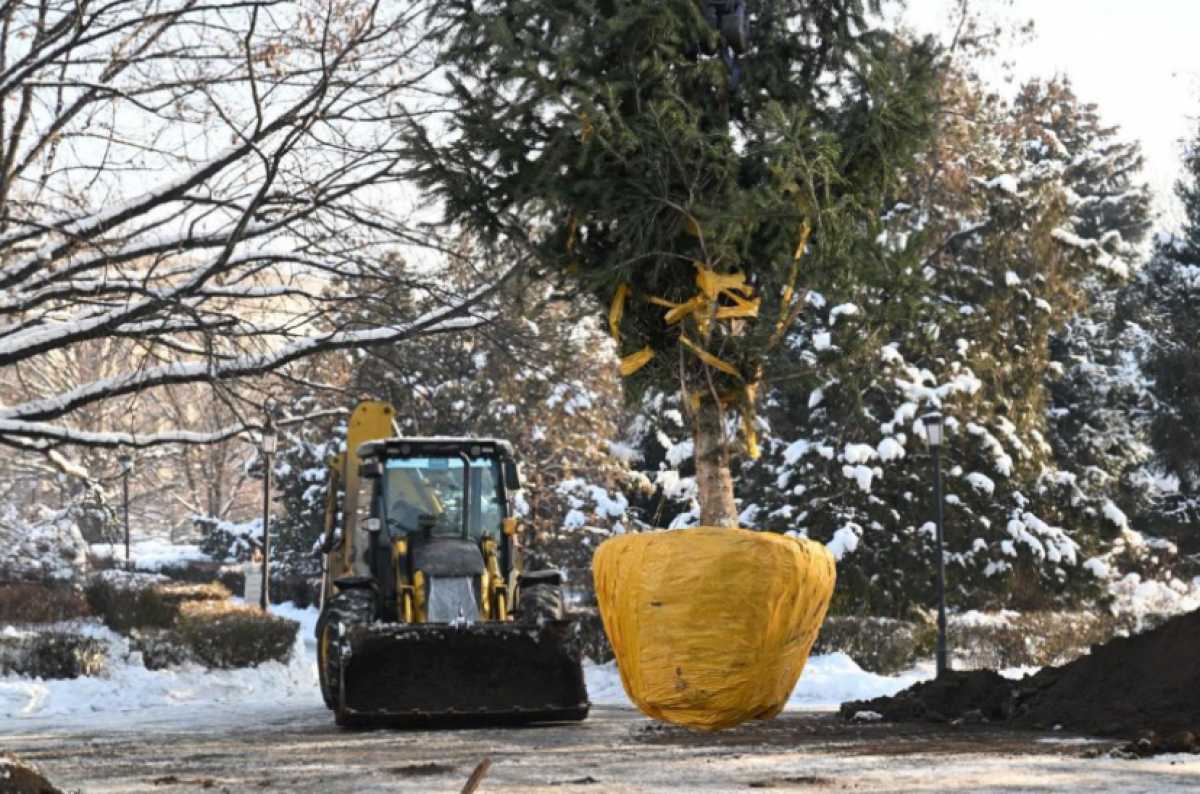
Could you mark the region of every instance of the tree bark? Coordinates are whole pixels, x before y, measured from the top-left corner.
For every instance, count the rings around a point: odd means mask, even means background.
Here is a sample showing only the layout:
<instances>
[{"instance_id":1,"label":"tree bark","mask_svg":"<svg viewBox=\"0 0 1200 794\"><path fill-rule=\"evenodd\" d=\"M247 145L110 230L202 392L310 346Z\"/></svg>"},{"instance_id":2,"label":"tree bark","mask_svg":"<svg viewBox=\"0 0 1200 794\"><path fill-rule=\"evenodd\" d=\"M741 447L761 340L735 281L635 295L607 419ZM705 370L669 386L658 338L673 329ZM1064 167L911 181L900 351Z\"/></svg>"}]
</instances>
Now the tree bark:
<instances>
[{"instance_id":1,"label":"tree bark","mask_svg":"<svg viewBox=\"0 0 1200 794\"><path fill-rule=\"evenodd\" d=\"M694 453L701 526L736 527L738 524L728 446L725 438L723 424L726 410L710 399L700 401L694 420Z\"/></svg>"}]
</instances>

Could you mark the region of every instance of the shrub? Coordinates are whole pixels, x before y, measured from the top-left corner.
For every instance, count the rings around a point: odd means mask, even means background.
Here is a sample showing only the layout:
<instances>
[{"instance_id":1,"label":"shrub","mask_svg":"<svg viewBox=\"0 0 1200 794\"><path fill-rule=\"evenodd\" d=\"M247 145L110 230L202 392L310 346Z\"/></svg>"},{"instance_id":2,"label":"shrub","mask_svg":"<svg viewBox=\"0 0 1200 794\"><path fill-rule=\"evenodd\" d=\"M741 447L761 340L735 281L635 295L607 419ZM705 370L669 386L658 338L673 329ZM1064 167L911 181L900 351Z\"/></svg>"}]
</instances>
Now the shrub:
<instances>
[{"instance_id":1,"label":"shrub","mask_svg":"<svg viewBox=\"0 0 1200 794\"><path fill-rule=\"evenodd\" d=\"M67 581L79 575L86 564L87 545L80 533L79 519L81 511L74 508L57 511L42 507L36 508L37 516L27 522L17 516L10 505L0 516L0 581L42 582L49 580Z\"/></svg>"},{"instance_id":2,"label":"shrub","mask_svg":"<svg viewBox=\"0 0 1200 794\"><path fill-rule=\"evenodd\" d=\"M1085 653L1090 646L1107 641L1116 634L1134 632L1140 628L1136 617L1131 615L1114 616L1106 611L1080 612L1047 611L954 615L949 618L947 642L951 657L957 667L999 669L1063 664ZM933 620L905 621L872 617L833 616L826 619L813 650L814 654L842 651L848 655L865 670L882 674L891 674L910 668L918 661L932 659L936 644L936 626ZM1142 623L1156 624L1160 617Z\"/></svg>"},{"instance_id":3,"label":"shrub","mask_svg":"<svg viewBox=\"0 0 1200 794\"><path fill-rule=\"evenodd\" d=\"M94 612L112 630L127 634L133 629L165 628L174 625L183 604L196 601L222 601L230 597L230 591L218 583L174 583L159 575L110 570L93 577L89 582L85 592L88 603Z\"/></svg>"},{"instance_id":4,"label":"shrub","mask_svg":"<svg viewBox=\"0 0 1200 794\"><path fill-rule=\"evenodd\" d=\"M272 576L269 594L272 603L293 602L297 608L306 608L319 605L321 585L321 577L308 577L293 575L289 575L278 578Z\"/></svg>"},{"instance_id":5,"label":"shrub","mask_svg":"<svg viewBox=\"0 0 1200 794\"><path fill-rule=\"evenodd\" d=\"M175 633L183 646L187 647L196 660L212 668L226 669L258 665L268 661L286 661L296 639L299 624L249 607L216 602L188 602L183 605L180 611Z\"/></svg>"},{"instance_id":6,"label":"shrub","mask_svg":"<svg viewBox=\"0 0 1200 794\"><path fill-rule=\"evenodd\" d=\"M0 637L0 674L11 674L46 679L69 679L97 674L103 670L107 662L106 645L96 639L69 632L57 631Z\"/></svg>"},{"instance_id":7,"label":"shrub","mask_svg":"<svg viewBox=\"0 0 1200 794\"><path fill-rule=\"evenodd\" d=\"M23 624L50 623L78 619L92 614L87 602L82 593L76 588L62 584L33 583L0 584L0 624Z\"/></svg>"},{"instance_id":8,"label":"shrub","mask_svg":"<svg viewBox=\"0 0 1200 794\"><path fill-rule=\"evenodd\" d=\"M150 628L134 632L130 639L130 647L141 654L143 666L149 670L158 670L177 666L196 661L190 650L182 641L174 629L160 629Z\"/></svg>"},{"instance_id":9,"label":"shrub","mask_svg":"<svg viewBox=\"0 0 1200 794\"><path fill-rule=\"evenodd\" d=\"M578 644L581 655L596 663L601 664L609 662L614 658L614 654L604 629L603 624L599 611L596 607L576 607L571 612L571 618L575 621L574 628L574 639Z\"/></svg>"},{"instance_id":10,"label":"shrub","mask_svg":"<svg viewBox=\"0 0 1200 794\"><path fill-rule=\"evenodd\" d=\"M875 617L830 616L825 619L812 650L813 655L839 651L844 652L866 671L882 674L891 674L910 668L918 659L931 657L935 651L936 631L932 624Z\"/></svg>"},{"instance_id":11,"label":"shrub","mask_svg":"<svg viewBox=\"0 0 1200 794\"><path fill-rule=\"evenodd\" d=\"M948 641L952 651L956 650L970 662L970 666L1002 669L1010 667L1060 665L1070 661L1087 652L1089 647L1107 641L1117 634L1135 632L1138 628L1138 619L1132 615L1115 615L1101 610L1079 612L1063 612L1041 611L1016 614L1003 621L959 624L952 621L948 629ZM1150 627L1157 624L1162 618L1153 618L1148 621Z\"/></svg>"}]
</instances>

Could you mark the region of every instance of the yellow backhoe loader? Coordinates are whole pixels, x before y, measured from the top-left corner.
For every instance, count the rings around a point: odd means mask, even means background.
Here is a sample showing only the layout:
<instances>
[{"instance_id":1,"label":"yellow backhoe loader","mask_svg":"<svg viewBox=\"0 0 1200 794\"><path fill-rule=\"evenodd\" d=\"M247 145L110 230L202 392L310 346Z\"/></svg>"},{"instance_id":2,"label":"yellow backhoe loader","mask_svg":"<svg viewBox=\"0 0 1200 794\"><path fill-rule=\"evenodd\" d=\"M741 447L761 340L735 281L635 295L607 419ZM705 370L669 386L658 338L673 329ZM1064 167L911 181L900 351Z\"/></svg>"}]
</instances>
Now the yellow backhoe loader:
<instances>
[{"instance_id":1,"label":"yellow backhoe loader","mask_svg":"<svg viewBox=\"0 0 1200 794\"><path fill-rule=\"evenodd\" d=\"M504 440L478 438L408 438L392 436L394 409L385 402L363 402L350 417L345 452L331 459L322 545L324 568L321 611L316 628L321 691L339 726L381 721L418 726L442 724L582 720L589 708L580 661L565 610L558 571L523 572L511 496L520 486L512 447Z\"/></svg>"}]
</instances>

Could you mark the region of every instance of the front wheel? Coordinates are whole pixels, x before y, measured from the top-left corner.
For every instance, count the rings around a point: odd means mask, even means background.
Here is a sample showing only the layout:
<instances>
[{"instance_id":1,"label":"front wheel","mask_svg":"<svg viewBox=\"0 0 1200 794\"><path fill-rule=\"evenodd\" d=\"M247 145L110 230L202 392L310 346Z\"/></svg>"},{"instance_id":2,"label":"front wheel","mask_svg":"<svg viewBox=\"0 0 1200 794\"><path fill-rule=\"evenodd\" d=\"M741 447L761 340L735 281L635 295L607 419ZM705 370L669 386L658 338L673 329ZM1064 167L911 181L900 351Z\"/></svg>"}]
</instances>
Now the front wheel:
<instances>
[{"instance_id":1,"label":"front wheel","mask_svg":"<svg viewBox=\"0 0 1200 794\"><path fill-rule=\"evenodd\" d=\"M375 600L373 591L365 589L353 589L340 592L326 603L316 624L316 632L319 680L323 700L328 708L337 710L339 703L339 689L341 678L340 660L341 656L341 635L349 626L370 623L374 617Z\"/></svg>"}]
</instances>

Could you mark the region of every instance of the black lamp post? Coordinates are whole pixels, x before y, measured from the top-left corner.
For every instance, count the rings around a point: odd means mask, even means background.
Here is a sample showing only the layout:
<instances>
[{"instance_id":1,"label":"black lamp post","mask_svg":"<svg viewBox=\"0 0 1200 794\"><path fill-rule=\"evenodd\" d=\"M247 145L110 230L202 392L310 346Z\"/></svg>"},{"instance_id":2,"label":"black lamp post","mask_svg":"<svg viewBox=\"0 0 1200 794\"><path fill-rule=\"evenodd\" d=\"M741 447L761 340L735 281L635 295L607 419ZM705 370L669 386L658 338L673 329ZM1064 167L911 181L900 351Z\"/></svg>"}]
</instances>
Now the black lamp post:
<instances>
[{"instance_id":1,"label":"black lamp post","mask_svg":"<svg viewBox=\"0 0 1200 794\"><path fill-rule=\"evenodd\" d=\"M277 433L269 414L262 432L260 445L264 460L263 521L262 560L262 582L260 598L260 607L263 611L267 611L269 606L269 561L270 545L269 530L270 508L271 460L277 449L278 438Z\"/></svg>"},{"instance_id":2,"label":"black lamp post","mask_svg":"<svg viewBox=\"0 0 1200 794\"><path fill-rule=\"evenodd\" d=\"M133 464L132 457L127 453L121 453L118 458L122 476L123 488L124 547L125 555L125 568L129 570L131 566L130 543L129 498L129 477L131 473Z\"/></svg>"},{"instance_id":3,"label":"black lamp post","mask_svg":"<svg viewBox=\"0 0 1200 794\"><path fill-rule=\"evenodd\" d=\"M938 620L938 629L936 655L936 675L940 679L948 669L947 656L945 595L945 574L943 540L943 502L940 451L944 435L944 416L940 413L934 412L922 416L920 420L925 432L925 436L932 453L934 472L934 491L936 526L936 543L938 563L937 576Z\"/></svg>"}]
</instances>

